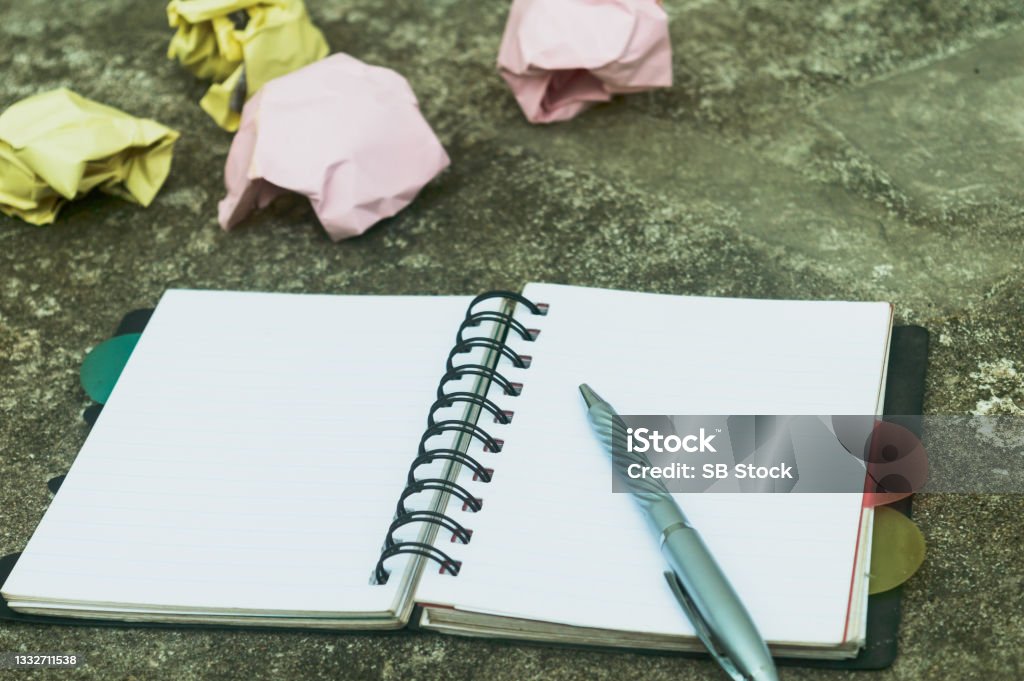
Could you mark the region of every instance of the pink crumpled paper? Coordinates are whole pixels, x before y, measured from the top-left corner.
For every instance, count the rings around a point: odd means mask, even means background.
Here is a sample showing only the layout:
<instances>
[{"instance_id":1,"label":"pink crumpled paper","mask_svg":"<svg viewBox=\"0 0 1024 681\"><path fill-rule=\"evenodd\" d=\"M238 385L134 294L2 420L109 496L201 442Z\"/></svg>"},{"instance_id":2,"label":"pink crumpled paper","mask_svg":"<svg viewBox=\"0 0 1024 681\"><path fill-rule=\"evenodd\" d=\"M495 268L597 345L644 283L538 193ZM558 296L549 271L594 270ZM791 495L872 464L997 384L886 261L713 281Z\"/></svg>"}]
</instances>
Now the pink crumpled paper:
<instances>
[{"instance_id":1,"label":"pink crumpled paper","mask_svg":"<svg viewBox=\"0 0 1024 681\"><path fill-rule=\"evenodd\" d=\"M671 49L667 16L657 0L514 0L499 50L498 65L528 120L535 123L549 123L571 119L596 102L609 101L614 94L634 92L672 85Z\"/></svg>"},{"instance_id":2,"label":"pink crumpled paper","mask_svg":"<svg viewBox=\"0 0 1024 681\"><path fill-rule=\"evenodd\" d=\"M321 224L334 241L359 235L380 220L392 216L408 205L425 184L449 165L449 157L418 108L417 98L404 78L390 69L370 65L345 54L336 54L267 83L245 105L238 131L232 143L225 168L226 197L219 203L219 223L227 231L255 210L263 208L284 192L297 192L308 197Z\"/></svg>"}]
</instances>

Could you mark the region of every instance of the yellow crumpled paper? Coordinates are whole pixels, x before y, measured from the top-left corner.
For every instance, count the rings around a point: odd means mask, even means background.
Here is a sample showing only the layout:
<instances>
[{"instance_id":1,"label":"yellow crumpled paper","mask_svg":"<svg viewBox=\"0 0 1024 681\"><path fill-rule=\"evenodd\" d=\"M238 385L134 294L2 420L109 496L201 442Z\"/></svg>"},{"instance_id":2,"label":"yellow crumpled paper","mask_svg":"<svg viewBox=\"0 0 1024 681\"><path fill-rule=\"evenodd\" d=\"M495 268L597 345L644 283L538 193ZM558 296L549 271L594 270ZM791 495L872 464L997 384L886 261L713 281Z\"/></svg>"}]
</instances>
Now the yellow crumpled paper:
<instances>
[{"instance_id":1,"label":"yellow crumpled paper","mask_svg":"<svg viewBox=\"0 0 1024 681\"><path fill-rule=\"evenodd\" d=\"M167 7L169 25L177 29L168 47L168 57L177 60L197 77L215 81L200 102L200 106L223 128L232 132L238 129L242 105L265 83L325 57L330 50L321 32L310 20L302 0L171 0Z\"/></svg>"},{"instance_id":2,"label":"yellow crumpled paper","mask_svg":"<svg viewBox=\"0 0 1024 681\"><path fill-rule=\"evenodd\" d=\"M97 189L147 206L151 203L167 176L171 165L173 144L180 134L152 120L136 118L119 110L89 100L67 89L60 88L20 100L8 108L0 117L0 212L39 225L52 223L65 202Z\"/></svg>"}]
</instances>

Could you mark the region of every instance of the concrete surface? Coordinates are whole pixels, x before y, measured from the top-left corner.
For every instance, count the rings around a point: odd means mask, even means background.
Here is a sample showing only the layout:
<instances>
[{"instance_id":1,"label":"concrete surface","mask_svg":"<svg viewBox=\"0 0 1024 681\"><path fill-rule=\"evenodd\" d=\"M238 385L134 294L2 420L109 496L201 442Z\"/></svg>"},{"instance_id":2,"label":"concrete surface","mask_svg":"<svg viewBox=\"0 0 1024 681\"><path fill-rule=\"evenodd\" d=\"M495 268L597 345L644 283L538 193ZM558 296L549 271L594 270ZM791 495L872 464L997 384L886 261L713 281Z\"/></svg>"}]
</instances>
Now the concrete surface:
<instances>
[{"instance_id":1,"label":"concrete surface","mask_svg":"<svg viewBox=\"0 0 1024 681\"><path fill-rule=\"evenodd\" d=\"M215 225L222 166L230 140L196 105L206 86L164 58L169 32L160 3L57 3L41 0L0 1L0 106L58 85L182 130L171 177L149 210L101 195L68 207L55 226L39 228L0 217L0 554L21 549L50 501L45 480L66 470L86 435L77 372L84 353L112 331L122 311L153 304L167 286L351 293L469 293L536 280L691 294L770 297L891 300L901 322L924 324L934 334L926 401L929 413L1022 413L1024 406L1022 313L1024 199L1019 182L1024 161L1024 7L1017 0L834 0L815 3L670 0L676 87L617 100L567 124L544 128L526 125L493 67L507 7L501 0L309 1L310 11L334 48L400 71L410 80L454 163L409 209L355 240L331 244L302 200L283 199L230 235ZM7 675L16 678L147 679L285 678L290 679L721 679L708 661L497 644L422 634L393 636L0 626L0 651L75 650L89 657L87 669ZM907 587L898 661L874 679L1024 679L1024 498L949 496L919 498L916 516L930 546L927 562ZM786 668L783 680L849 679L849 673Z\"/></svg>"}]
</instances>

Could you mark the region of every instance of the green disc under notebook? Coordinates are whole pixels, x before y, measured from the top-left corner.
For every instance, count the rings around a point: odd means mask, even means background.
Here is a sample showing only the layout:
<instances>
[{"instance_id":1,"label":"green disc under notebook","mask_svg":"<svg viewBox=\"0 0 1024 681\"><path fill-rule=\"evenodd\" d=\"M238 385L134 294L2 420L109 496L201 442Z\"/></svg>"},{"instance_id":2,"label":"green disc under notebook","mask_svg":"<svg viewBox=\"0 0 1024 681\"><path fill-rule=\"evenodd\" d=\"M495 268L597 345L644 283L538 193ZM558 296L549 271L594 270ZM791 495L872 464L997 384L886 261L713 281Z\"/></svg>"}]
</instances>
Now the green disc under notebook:
<instances>
[{"instance_id":1,"label":"green disc under notebook","mask_svg":"<svg viewBox=\"0 0 1024 681\"><path fill-rule=\"evenodd\" d=\"M925 539L917 526L910 518L891 508L883 506L875 508L870 568L869 594L880 593L895 588L907 580L916 572L923 562L925 554Z\"/></svg>"},{"instance_id":2,"label":"green disc under notebook","mask_svg":"<svg viewBox=\"0 0 1024 681\"><path fill-rule=\"evenodd\" d=\"M91 350L83 361L80 374L81 384L87 395L96 402L103 404L107 401L128 359L132 353L141 335L136 333L117 336L102 343Z\"/></svg>"}]
</instances>

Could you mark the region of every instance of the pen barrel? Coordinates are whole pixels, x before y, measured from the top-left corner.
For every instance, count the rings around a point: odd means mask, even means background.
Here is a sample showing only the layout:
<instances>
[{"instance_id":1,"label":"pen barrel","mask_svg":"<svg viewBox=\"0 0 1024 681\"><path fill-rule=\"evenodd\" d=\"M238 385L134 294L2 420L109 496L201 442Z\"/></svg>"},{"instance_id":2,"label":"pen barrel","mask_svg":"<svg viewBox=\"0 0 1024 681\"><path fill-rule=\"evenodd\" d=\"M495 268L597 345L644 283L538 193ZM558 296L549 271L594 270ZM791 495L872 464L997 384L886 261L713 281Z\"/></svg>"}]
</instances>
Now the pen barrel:
<instances>
[{"instance_id":1,"label":"pen barrel","mask_svg":"<svg viewBox=\"0 0 1024 681\"><path fill-rule=\"evenodd\" d=\"M672 587L703 642L708 646L713 656L733 678L755 681L777 681L777 674L769 650L749 614L709 551L661 480L649 478L630 480L622 468L632 462L650 465L643 453L620 452L617 459L614 449L616 440L624 441L628 430L620 417L587 386L583 385L581 389L588 404L588 415L596 435L613 461L613 473L623 479L660 542L661 551L675 578L668 574Z\"/></svg>"},{"instance_id":2,"label":"pen barrel","mask_svg":"<svg viewBox=\"0 0 1024 681\"><path fill-rule=\"evenodd\" d=\"M661 553L677 577L691 604L699 613L708 630L713 633L715 647L752 679L776 679L776 673L768 648L743 604L699 535L692 527L677 524L669 527L661 526Z\"/></svg>"},{"instance_id":3,"label":"pen barrel","mask_svg":"<svg viewBox=\"0 0 1024 681\"><path fill-rule=\"evenodd\" d=\"M673 497L668 493L651 493L645 494L634 492L633 496L645 511L645 515L651 528L660 541L662 537L674 532L675 528L681 526L692 528L691 524Z\"/></svg>"}]
</instances>

